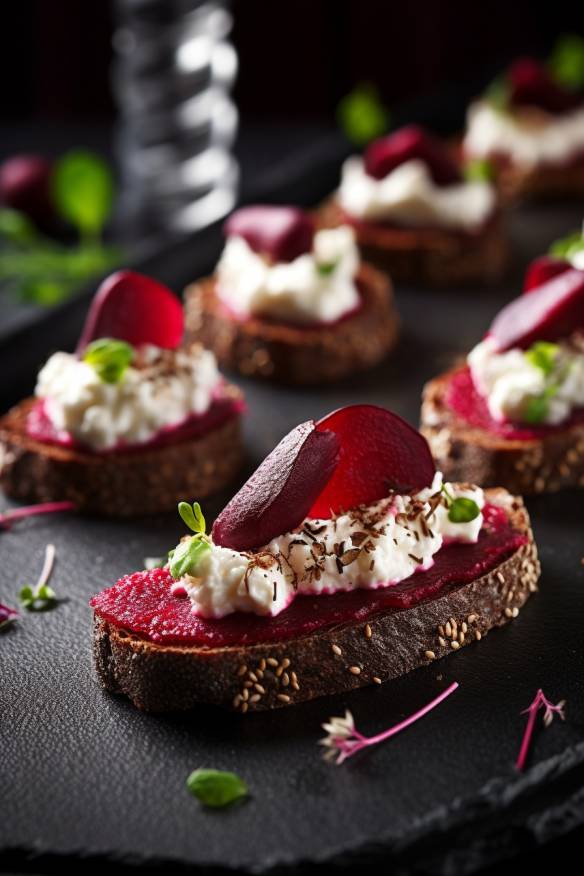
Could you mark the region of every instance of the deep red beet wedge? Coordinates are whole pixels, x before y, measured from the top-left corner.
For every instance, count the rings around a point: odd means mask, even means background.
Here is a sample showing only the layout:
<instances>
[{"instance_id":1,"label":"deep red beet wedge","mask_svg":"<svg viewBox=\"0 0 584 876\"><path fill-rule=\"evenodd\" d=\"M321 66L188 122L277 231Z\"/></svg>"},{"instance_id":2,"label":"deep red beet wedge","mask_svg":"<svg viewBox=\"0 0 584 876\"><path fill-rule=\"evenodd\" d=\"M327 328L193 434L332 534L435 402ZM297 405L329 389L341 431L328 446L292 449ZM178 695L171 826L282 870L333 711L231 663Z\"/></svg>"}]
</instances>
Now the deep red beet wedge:
<instances>
[{"instance_id":1,"label":"deep red beet wedge","mask_svg":"<svg viewBox=\"0 0 584 876\"><path fill-rule=\"evenodd\" d=\"M231 215L225 224L226 237L235 236L243 237L255 252L268 256L276 262L289 262L302 255L311 251L314 233L314 225L308 214L296 207L259 205L241 208Z\"/></svg>"},{"instance_id":2,"label":"deep red beet wedge","mask_svg":"<svg viewBox=\"0 0 584 876\"><path fill-rule=\"evenodd\" d=\"M527 293L537 289L555 277L571 269L571 264L566 260L546 255L534 260L529 266L526 272L524 283L523 292Z\"/></svg>"},{"instance_id":3,"label":"deep red beet wedge","mask_svg":"<svg viewBox=\"0 0 584 876\"><path fill-rule=\"evenodd\" d=\"M274 617L236 611L216 620L195 615L185 591L176 590L169 568L131 574L93 598L95 663L101 683L110 691L127 695L138 708L151 711L185 710L204 701L243 712L280 707L390 679L480 639L489 629L513 619L535 586L540 570L528 518L520 498L514 500L502 489L487 492L483 526L476 543L443 545L430 569L417 572L397 585L383 580L374 589L298 596ZM421 488L431 481L435 470L424 439L398 417L380 408L364 405L340 409L317 423L307 422L291 431L268 457L220 516L212 530L214 542L245 552L240 561L264 569L267 578L273 568L265 551L254 552L254 546L296 526L321 503L339 509L360 501L374 501L393 487ZM354 562L355 544L363 544L364 532L335 547L335 556ZM311 554L316 564L326 550L309 523L297 536L313 540ZM454 620L456 647L441 632ZM338 576L343 576L344 563L337 559Z\"/></svg>"},{"instance_id":4,"label":"deep red beet wedge","mask_svg":"<svg viewBox=\"0 0 584 876\"><path fill-rule=\"evenodd\" d=\"M24 213L34 221L41 224L52 217L54 211L51 203L50 188L52 169L51 163L43 157L38 155L17 155L6 160L0 167L0 203L6 206Z\"/></svg>"},{"instance_id":5,"label":"deep red beet wedge","mask_svg":"<svg viewBox=\"0 0 584 876\"><path fill-rule=\"evenodd\" d=\"M166 286L151 278L133 271L123 270L110 275L100 286L91 304L77 347L77 353L81 355L89 343L98 338L113 338L125 341L132 345L150 344L167 349L175 349L182 340L184 325L183 311L180 301Z\"/></svg>"},{"instance_id":6,"label":"deep red beet wedge","mask_svg":"<svg viewBox=\"0 0 584 876\"><path fill-rule=\"evenodd\" d=\"M538 288L516 299L506 306L496 317L487 334L495 340L498 348L502 351L515 347L525 349L538 340L554 341L568 337L577 330L584 328L584 272L571 268L550 279Z\"/></svg>"},{"instance_id":7,"label":"deep red beet wedge","mask_svg":"<svg viewBox=\"0 0 584 876\"><path fill-rule=\"evenodd\" d=\"M365 170L370 176L381 180L399 166L407 161L416 159L424 162L427 166L432 178L437 185L446 186L458 183L462 180L461 172L456 162L452 159L443 145L419 126L410 125L372 143L367 148L364 155Z\"/></svg>"},{"instance_id":8,"label":"deep red beet wedge","mask_svg":"<svg viewBox=\"0 0 584 876\"><path fill-rule=\"evenodd\" d=\"M580 99L578 95L560 86L552 77L545 65L531 58L521 58L514 62L509 69L507 76L509 84L509 100L512 107L532 106L552 114L559 114L570 111L579 105Z\"/></svg>"}]
</instances>

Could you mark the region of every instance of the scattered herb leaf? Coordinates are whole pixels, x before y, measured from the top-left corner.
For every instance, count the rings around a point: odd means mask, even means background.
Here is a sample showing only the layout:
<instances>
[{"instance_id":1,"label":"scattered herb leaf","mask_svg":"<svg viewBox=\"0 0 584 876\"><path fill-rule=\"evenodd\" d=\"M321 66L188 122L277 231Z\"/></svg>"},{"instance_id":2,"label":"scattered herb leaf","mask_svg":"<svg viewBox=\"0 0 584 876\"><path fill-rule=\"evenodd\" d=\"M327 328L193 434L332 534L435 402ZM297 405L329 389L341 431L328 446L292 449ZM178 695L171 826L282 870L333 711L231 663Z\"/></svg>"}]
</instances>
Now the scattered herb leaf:
<instances>
[{"instance_id":1,"label":"scattered herb leaf","mask_svg":"<svg viewBox=\"0 0 584 876\"><path fill-rule=\"evenodd\" d=\"M231 772L200 768L194 771L188 777L186 782L188 790L203 804L208 807L219 808L226 806L248 795L248 788L245 782L236 774Z\"/></svg>"},{"instance_id":2,"label":"scattered herb leaf","mask_svg":"<svg viewBox=\"0 0 584 876\"><path fill-rule=\"evenodd\" d=\"M524 769L530 746L532 736L538 711L543 707L545 710L543 720L545 727L548 727L553 721L554 714L558 714L562 721L565 720L564 710L565 699L556 704L552 704L545 696L540 688L531 704L522 714L528 714L528 719L516 764L516 768L520 771Z\"/></svg>"},{"instance_id":3,"label":"scattered herb leaf","mask_svg":"<svg viewBox=\"0 0 584 876\"><path fill-rule=\"evenodd\" d=\"M388 739L405 729L431 711L456 690L459 686L457 682L453 682L446 690L425 706L407 718L383 732L373 737L367 737L361 734L355 727L354 720L351 712L347 710L344 717L329 718L329 722L321 725L328 735L319 742L327 749L324 756L328 760L334 760L339 765L365 747L375 745Z\"/></svg>"},{"instance_id":4,"label":"scattered herb leaf","mask_svg":"<svg viewBox=\"0 0 584 876\"><path fill-rule=\"evenodd\" d=\"M351 142L359 145L363 145L380 136L388 130L390 122L390 114L382 102L377 87L371 83L361 83L341 100L337 109L337 118L342 131Z\"/></svg>"},{"instance_id":5,"label":"scattered herb leaf","mask_svg":"<svg viewBox=\"0 0 584 876\"><path fill-rule=\"evenodd\" d=\"M180 542L178 546L169 553L170 571L173 578L178 579L186 574L195 575L198 564L203 556L211 549L209 543L200 535L196 535Z\"/></svg>"},{"instance_id":6,"label":"scattered herb leaf","mask_svg":"<svg viewBox=\"0 0 584 876\"><path fill-rule=\"evenodd\" d=\"M468 160L464 166L464 175L466 180L470 182L490 182L494 179L495 173L493 162L486 158L474 158Z\"/></svg>"},{"instance_id":7,"label":"scattered herb leaf","mask_svg":"<svg viewBox=\"0 0 584 876\"><path fill-rule=\"evenodd\" d=\"M584 249L584 236L581 231L576 231L571 234L553 243L549 251L553 257L569 260L575 255Z\"/></svg>"},{"instance_id":8,"label":"scattered herb leaf","mask_svg":"<svg viewBox=\"0 0 584 876\"><path fill-rule=\"evenodd\" d=\"M584 38L577 34L568 34L560 37L556 43L549 60L548 65L555 80L567 89L577 92L584 87Z\"/></svg>"},{"instance_id":9,"label":"scattered herb leaf","mask_svg":"<svg viewBox=\"0 0 584 876\"><path fill-rule=\"evenodd\" d=\"M82 359L95 370L102 382L110 384L120 383L133 357L133 347L124 341L106 338L96 340L89 344Z\"/></svg>"},{"instance_id":10,"label":"scattered herb leaf","mask_svg":"<svg viewBox=\"0 0 584 876\"><path fill-rule=\"evenodd\" d=\"M37 583L35 587L27 586L23 587L19 594L19 598L22 605L27 611L43 611L51 609L55 606L57 599L56 593L48 584L54 565L56 553L54 545L48 544L45 551L45 557L42 570Z\"/></svg>"},{"instance_id":11,"label":"scattered herb leaf","mask_svg":"<svg viewBox=\"0 0 584 876\"><path fill-rule=\"evenodd\" d=\"M94 241L98 239L111 212L114 193L114 184L109 165L97 155L84 151L73 151L63 156L55 165L53 175L53 199L56 207L62 217L73 224L78 230L82 239Z\"/></svg>"},{"instance_id":12,"label":"scattered herb leaf","mask_svg":"<svg viewBox=\"0 0 584 876\"><path fill-rule=\"evenodd\" d=\"M547 376L553 371L556 363L560 348L557 344L545 341L537 341L524 353L526 360L535 367L539 369Z\"/></svg>"},{"instance_id":13,"label":"scattered herb leaf","mask_svg":"<svg viewBox=\"0 0 584 876\"><path fill-rule=\"evenodd\" d=\"M198 502L194 502L192 505L184 501L179 503L178 508L179 515L187 526L194 532L198 534L205 534L206 530L206 521Z\"/></svg>"},{"instance_id":14,"label":"scattered herb leaf","mask_svg":"<svg viewBox=\"0 0 584 876\"><path fill-rule=\"evenodd\" d=\"M464 497L458 497L452 501L448 511L448 518L451 522L458 523L464 523L469 522L477 518L480 513L480 509L477 503L472 499Z\"/></svg>"}]
</instances>

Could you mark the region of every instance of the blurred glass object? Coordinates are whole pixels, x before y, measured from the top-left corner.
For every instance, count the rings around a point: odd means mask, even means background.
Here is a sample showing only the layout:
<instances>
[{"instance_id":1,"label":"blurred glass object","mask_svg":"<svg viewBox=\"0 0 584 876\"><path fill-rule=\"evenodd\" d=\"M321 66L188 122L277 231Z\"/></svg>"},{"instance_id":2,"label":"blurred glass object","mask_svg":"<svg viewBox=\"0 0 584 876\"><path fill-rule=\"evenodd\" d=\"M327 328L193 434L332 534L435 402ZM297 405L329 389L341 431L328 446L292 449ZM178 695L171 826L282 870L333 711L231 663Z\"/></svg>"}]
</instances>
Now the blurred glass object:
<instances>
[{"instance_id":1,"label":"blurred glass object","mask_svg":"<svg viewBox=\"0 0 584 876\"><path fill-rule=\"evenodd\" d=\"M237 131L238 115L229 93L237 71L237 56L228 39L232 24L229 2L217 0L116 0L117 28L114 35L115 60L113 70L113 85L120 112L118 148L122 178L122 214L124 222L150 229L188 231L202 227L228 213L235 203L239 178L238 167L231 150Z\"/></svg>"}]
</instances>

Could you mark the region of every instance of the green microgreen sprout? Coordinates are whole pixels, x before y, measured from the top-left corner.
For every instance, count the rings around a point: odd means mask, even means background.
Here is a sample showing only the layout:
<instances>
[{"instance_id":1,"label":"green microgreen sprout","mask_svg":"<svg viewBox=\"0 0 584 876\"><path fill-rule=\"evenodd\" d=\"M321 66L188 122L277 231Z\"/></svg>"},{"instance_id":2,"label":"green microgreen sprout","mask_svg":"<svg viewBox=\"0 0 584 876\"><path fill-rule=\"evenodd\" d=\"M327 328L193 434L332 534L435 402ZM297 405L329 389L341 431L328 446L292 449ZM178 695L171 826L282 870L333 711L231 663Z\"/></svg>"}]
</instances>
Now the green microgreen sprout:
<instances>
[{"instance_id":1,"label":"green microgreen sprout","mask_svg":"<svg viewBox=\"0 0 584 876\"><path fill-rule=\"evenodd\" d=\"M389 112L382 102L377 88L374 84L365 82L359 84L341 100L337 108L337 117L339 125L346 136L352 143L362 146L385 133L388 129L390 124L390 116Z\"/></svg>"},{"instance_id":2,"label":"green microgreen sprout","mask_svg":"<svg viewBox=\"0 0 584 876\"><path fill-rule=\"evenodd\" d=\"M495 174L494 164L488 158L472 158L467 161L464 166L464 175L466 180L470 182L489 182L493 181Z\"/></svg>"},{"instance_id":3,"label":"green microgreen sprout","mask_svg":"<svg viewBox=\"0 0 584 876\"><path fill-rule=\"evenodd\" d=\"M548 386L541 395L530 397L527 401L523 413L523 419L527 424L536 425L542 423L547 417L549 410L549 402L556 394L559 388L559 384L555 383Z\"/></svg>"},{"instance_id":4,"label":"green microgreen sprout","mask_svg":"<svg viewBox=\"0 0 584 876\"><path fill-rule=\"evenodd\" d=\"M205 806L219 808L226 806L248 795L248 788L245 782L236 774L232 772L201 768L192 772L188 777L186 783L188 790Z\"/></svg>"},{"instance_id":5,"label":"green microgreen sprout","mask_svg":"<svg viewBox=\"0 0 584 876\"><path fill-rule=\"evenodd\" d=\"M132 346L124 341L108 338L103 338L91 342L87 347L82 359L95 370L102 382L111 384L120 383L132 360L134 351Z\"/></svg>"},{"instance_id":6,"label":"green microgreen sprout","mask_svg":"<svg viewBox=\"0 0 584 876\"><path fill-rule=\"evenodd\" d=\"M558 39L552 51L548 64L553 77L559 84L568 89L577 92L584 88L584 38L577 34L565 34Z\"/></svg>"},{"instance_id":7,"label":"green microgreen sprout","mask_svg":"<svg viewBox=\"0 0 584 876\"><path fill-rule=\"evenodd\" d=\"M178 579L187 574L196 575L197 567L203 556L210 551L209 539L206 533L206 522L198 501L191 504L183 501L178 504L178 514L194 535L184 539L168 554L171 574L173 578Z\"/></svg>"},{"instance_id":8,"label":"green microgreen sprout","mask_svg":"<svg viewBox=\"0 0 584 876\"><path fill-rule=\"evenodd\" d=\"M570 260L574 256L584 250L584 236L582 231L575 231L569 235L553 243L549 251L550 255L554 257L566 260Z\"/></svg>"},{"instance_id":9,"label":"green microgreen sprout","mask_svg":"<svg viewBox=\"0 0 584 876\"><path fill-rule=\"evenodd\" d=\"M37 583L34 588L28 585L23 587L19 593L19 599L22 606L25 610L37 612L50 610L56 606L57 602L57 596L54 590L50 587L48 583L53 570L56 552L54 545L48 544L46 548L43 567Z\"/></svg>"},{"instance_id":10,"label":"green microgreen sprout","mask_svg":"<svg viewBox=\"0 0 584 876\"><path fill-rule=\"evenodd\" d=\"M537 341L524 353L526 360L535 367L542 371L545 376L549 376L555 368L560 350L559 345L551 342L543 341Z\"/></svg>"},{"instance_id":11,"label":"green microgreen sprout","mask_svg":"<svg viewBox=\"0 0 584 876\"><path fill-rule=\"evenodd\" d=\"M322 277L327 277L331 275L335 270L339 264L338 260L326 262L316 263L316 270L318 274Z\"/></svg>"},{"instance_id":12,"label":"green microgreen sprout","mask_svg":"<svg viewBox=\"0 0 584 876\"><path fill-rule=\"evenodd\" d=\"M505 112L509 104L509 85L505 76L501 75L493 80L488 87L484 95L486 100L496 109L500 112Z\"/></svg>"},{"instance_id":13,"label":"green microgreen sprout","mask_svg":"<svg viewBox=\"0 0 584 876\"><path fill-rule=\"evenodd\" d=\"M454 498L443 483L441 490L445 498L448 510L448 518L451 522L458 523L465 523L470 522L480 515L480 510L478 504L472 499L465 497Z\"/></svg>"}]
</instances>

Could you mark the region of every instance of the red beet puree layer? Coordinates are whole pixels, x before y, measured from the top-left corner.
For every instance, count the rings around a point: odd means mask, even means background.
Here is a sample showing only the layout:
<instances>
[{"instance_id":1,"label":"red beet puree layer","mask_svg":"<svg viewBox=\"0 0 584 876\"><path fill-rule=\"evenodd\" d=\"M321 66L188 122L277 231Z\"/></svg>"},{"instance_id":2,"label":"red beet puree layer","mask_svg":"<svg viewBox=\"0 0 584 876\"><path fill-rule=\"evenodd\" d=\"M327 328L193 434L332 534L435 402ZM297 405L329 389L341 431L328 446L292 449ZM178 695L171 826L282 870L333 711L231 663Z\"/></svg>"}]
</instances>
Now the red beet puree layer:
<instances>
[{"instance_id":1,"label":"red beet puree layer","mask_svg":"<svg viewBox=\"0 0 584 876\"><path fill-rule=\"evenodd\" d=\"M98 616L145 639L163 645L202 646L217 647L275 641L307 635L328 626L354 621L364 621L379 612L394 608L404 609L437 597L443 589L468 583L487 573L511 555L527 541L526 537L512 528L504 511L489 504L484 510L485 523L476 544L453 543L443 547L437 554L432 569L415 574L400 584L375 590L360 590L332 595L314 596L297 596L290 606L275 617L261 617L253 614L235 613L218 620L208 620L198 617L192 612L190 600L173 596L170 589L173 580L168 570L160 569L135 573L122 578L112 587L95 596L90 603Z\"/></svg>"},{"instance_id":2,"label":"red beet puree layer","mask_svg":"<svg viewBox=\"0 0 584 876\"><path fill-rule=\"evenodd\" d=\"M578 409L574 411L569 419L557 425L548 425L534 426L506 421L498 421L493 419L489 411L486 400L478 391L473 382L470 370L466 365L453 375L448 386L445 399L446 404L454 413L473 427L493 433L509 440L536 440L559 431L563 431L576 424L584 422L584 409Z\"/></svg>"},{"instance_id":3,"label":"red beet puree layer","mask_svg":"<svg viewBox=\"0 0 584 876\"><path fill-rule=\"evenodd\" d=\"M44 401L39 399L28 415L26 425L27 434L32 438L41 442L66 447L74 450L99 454L122 453L135 453L152 450L169 445L197 439L218 428L231 418L242 413L245 407L243 400L224 395L220 388L216 394L208 410L200 415L194 415L175 425L165 427L148 441L138 444L131 444L121 441L112 448L105 450L96 450L78 441L68 432L56 430L47 414Z\"/></svg>"}]
</instances>

